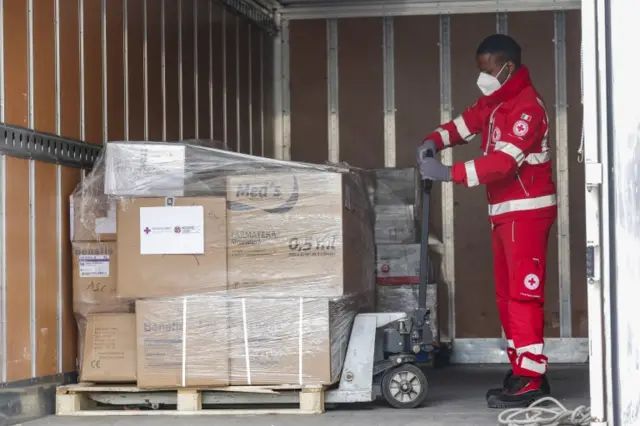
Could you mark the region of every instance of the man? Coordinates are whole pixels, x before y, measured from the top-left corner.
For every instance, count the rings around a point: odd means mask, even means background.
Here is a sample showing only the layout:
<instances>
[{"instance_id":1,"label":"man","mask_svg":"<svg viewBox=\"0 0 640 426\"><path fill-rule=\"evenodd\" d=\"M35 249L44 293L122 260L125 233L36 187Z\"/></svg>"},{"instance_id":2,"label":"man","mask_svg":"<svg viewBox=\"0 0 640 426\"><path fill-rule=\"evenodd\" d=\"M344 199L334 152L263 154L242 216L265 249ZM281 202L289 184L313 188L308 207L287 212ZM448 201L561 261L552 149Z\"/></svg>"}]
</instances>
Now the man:
<instances>
[{"instance_id":1,"label":"man","mask_svg":"<svg viewBox=\"0 0 640 426\"><path fill-rule=\"evenodd\" d=\"M549 232L557 216L556 196L550 159L548 117L544 103L532 84L527 68L521 64L521 47L509 36L496 34L485 39L477 49L476 58L480 74L477 83L484 96L452 121L444 124L427 136L418 149L418 163L423 178L438 181L451 181L471 187L486 184L489 216L492 229L492 245L494 257L494 274L497 305L501 322L507 341L507 354L512 367L503 381L503 388L489 390L486 403L493 408L506 408L529 405L532 401L549 394L550 388L546 378L547 357L543 355L543 314L546 258ZM481 134L481 148L483 156L451 167L443 165L433 156L435 152L470 141L477 134Z\"/></svg>"}]
</instances>

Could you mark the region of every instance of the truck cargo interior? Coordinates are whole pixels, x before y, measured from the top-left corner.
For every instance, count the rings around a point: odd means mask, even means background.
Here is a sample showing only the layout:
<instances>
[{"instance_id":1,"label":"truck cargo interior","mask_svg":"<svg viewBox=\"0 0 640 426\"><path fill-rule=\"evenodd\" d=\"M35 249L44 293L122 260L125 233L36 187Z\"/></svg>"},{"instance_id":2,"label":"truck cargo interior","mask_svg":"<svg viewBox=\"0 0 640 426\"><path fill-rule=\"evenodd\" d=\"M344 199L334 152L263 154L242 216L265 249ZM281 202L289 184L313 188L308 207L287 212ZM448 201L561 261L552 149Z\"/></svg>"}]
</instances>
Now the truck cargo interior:
<instances>
[{"instance_id":1,"label":"truck cargo interior","mask_svg":"<svg viewBox=\"0 0 640 426\"><path fill-rule=\"evenodd\" d=\"M217 424L492 425L640 425L638 288L640 230L636 181L639 174L640 118L632 41L639 33L640 1L631 0L0 0L0 211L0 425L209 424L215 414ZM451 135L438 126L453 120L461 140L470 132L460 114L480 98L476 49L491 34L507 34L520 44L523 63L546 107L547 139L556 189L557 217L549 235L544 297L544 350L552 398L544 406L488 408L487 389L504 387L510 353L496 303L492 225L488 219L485 188L421 179L416 157L417 146L437 128L446 145ZM443 165L461 164L483 156L480 134L435 156ZM495 143L501 134L488 124ZM518 124L532 120L523 113Z\"/></svg>"}]
</instances>

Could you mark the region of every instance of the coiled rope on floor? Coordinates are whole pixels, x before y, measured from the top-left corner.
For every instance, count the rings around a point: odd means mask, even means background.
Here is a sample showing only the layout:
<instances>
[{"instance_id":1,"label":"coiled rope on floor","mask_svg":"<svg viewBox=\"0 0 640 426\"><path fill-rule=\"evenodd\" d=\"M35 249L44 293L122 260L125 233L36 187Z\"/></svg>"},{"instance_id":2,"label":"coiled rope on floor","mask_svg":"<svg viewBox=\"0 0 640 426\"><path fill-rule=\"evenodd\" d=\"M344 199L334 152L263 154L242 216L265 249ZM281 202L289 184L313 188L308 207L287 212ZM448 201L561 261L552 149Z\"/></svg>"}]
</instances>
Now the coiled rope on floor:
<instances>
[{"instance_id":1,"label":"coiled rope on floor","mask_svg":"<svg viewBox=\"0 0 640 426\"><path fill-rule=\"evenodd\" d=\"M538 400L526 408L518 408L508 409L500 413L498 417L498 424L505 426L589 426L592 420L590 408L585 406L579 406L573 410L569 410L557 400L551 397L546 397ZM541 404L548 404L542 408Z\"/></svg>"}]
</instances>

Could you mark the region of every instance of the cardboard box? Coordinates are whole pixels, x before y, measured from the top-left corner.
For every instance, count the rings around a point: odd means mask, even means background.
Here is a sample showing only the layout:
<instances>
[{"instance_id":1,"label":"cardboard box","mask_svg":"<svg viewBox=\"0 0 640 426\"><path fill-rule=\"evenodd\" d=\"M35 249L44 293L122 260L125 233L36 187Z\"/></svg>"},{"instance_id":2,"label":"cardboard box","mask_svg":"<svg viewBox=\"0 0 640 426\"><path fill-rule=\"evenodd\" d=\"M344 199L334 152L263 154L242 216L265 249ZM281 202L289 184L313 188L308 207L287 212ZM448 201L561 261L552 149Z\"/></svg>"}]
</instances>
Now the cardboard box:
<instances>
[{"instance_id":1,"label":"cardboard box","mask_svg":"<svg viewBox=\"0 0 640 426\"><path fill-rule=\"evenodd\" d=\"M339 379L352 325L358 306L355 300L347 297L332 301L324 298L292 298L272 299L252 298L231 300L229 305L230 309L230 381L232 385L320 384L333 384Z\"/></svg>"},{"instance_id":2,"label":"cardboard box","mask_svg":"<svg viewBox=\"0 0 640 426\"><path fill-rule=\"evenodd\" d=\"M74 242L72 244L73 296L74 314L86 317L92 313L121 313L132 312L132 300L122 299L117 296L118 252L116 242Z\"/></svg>"},{"instance_id":3,"label":"cardboard box","mask_svg":"<svg viewBox=\"0 0 640 426\"><path fill-rule=\"evenodd\" d=\"M376 186L374 202L375 205L413 205L417 204L418 184L418 176L416 168L387 168L375 170L376 180Z\"/></svg>"},{"instance_id":4,"label":"cardboard box","mask_svg":"<svg viewBox=\"0 0 640 426\"><path fill-rule=\"evenodd\" d=\"M70 196L70 237L71 241L81 242L92 241L116 241L116 208L115 201L109 201L106 196L84 196L81 191Z\"/></svg>"},{"instance_id":5,"label":"cardboard box","mask_svg":"<svg viewBox=\"0 0 640 426\"><path fill-rule=\"evenodd\" d=\"M162 197L163 196L200 196L224 194L224 181L220 182L212 176L216 168L222 169L226 161L210 148L219 149L223 147L214 141L195 140L190 143L168 142L110 142L106 145L105 162L104 193L109 195ZM207 172L205 182L199 178L199 173ZM219 170L220 174L224 175L224 170ZM206 167L210 163L210 168Z\"/></svg>"},{"instance_id":6,"label":"cardboard box","mask_svg":"<svg viewBox=\"0 0 640 426\"><path fill-rule=\"evenodd\" d=\"M413 206L407 205L386 205L375 207L375 240L376 244L411 244L417 242L417 225L415 219L415 210Z\"/></svg>"},{"instance_id":7,"label":"cardboard box","mask_svg":"<svg viewBox=\"0 0 640 426\"><path fill-rule=\"evenodd\" d=\"M187 148L182 144L141 143L109 142L105 148L105 173L104 190L105 194L124 196L182 196L184 192L186 152Z\"/></svg>"},{"instance_id":8,"label":"cardboard box","mask_svg":"<svg viewBox=\"0 0 640 426\"><path fill-rule=\"evenodd\" d=\"M371 210L366 193L356 175L327 172L297 172L293 173L272 173L229 176L227 180L228 271L229 289L237 294L266 296L277 295L308 297L331 297L351 293L373 292L374 253Z\"/></svg>"},{"instance_id":9,"label":"cardboard box","mask_svg":"<svg viewBox=\"0 0 640 426\"><path fill-rule=\"evenodd\" d=\"M225 386L229 384L228 329L227 299L203 296L165 299L136 300L137 336L137 360L138 388L169 388L195 386Z\"/></svg>"},{"instance_id":10,"label":"cardboard box","mask_svg":"<svg viewBox=\"0 0 640 426\"><path fill-rule=\"evenodd\" d=\"M378 285L401 284L414 284L419 282L420 272L420 264L421 244L380 244L376 246L376 282Z\"/></svg>"},{"instance_id":11,"label":"cardboard box","mask_svg":"<svg viewBox=\"0 0 640 426\"><path fill-rule=\"evenodd\" d=\"M332 300L325 298L236 298L213 295L204 295L195 297L137 300L136 305L138 343L138 387L159 388L193 386L306 384L331 384L339 379L353 321L362 301L354 297L345 297Z\"/></svg>"},{"instance_id":12,"label":"cardboard box","mask_svg":"<svg viewBox=\"0 0 640 426\"><path fill-rule=\"evenodd\" d=\"M226 219L226 203L223 197L188 197L170 198L133 198L119 202L117 220L117 240L119 253L118 276L118 297L137 298L164 296L177 296L215 291L225 291L227 287Z\"/></svg>"},{"instance_id":13,"label":"cardboard box","mask_svg":"<svg viewBox=\"0 0 640 426\"><path fill-rule=\"evenodd\" d=\"M406 285L398 285L378 286L376 294L376 312L410 312L418 308L419 285L415 284L410 284ZM427 308L431 310L429 320L431 329L435 343L438 343L440 338L439 330L438 311L438 285L430 283L427 287Z\"/></svg>"},{"instance_id":14,"label":"cardboard box","mask_svg":"<svg viewBox=\"0 0 640 426\"><path fill-rule=\"evenodd\" d=\"M90 314L88 318L85 339L83 362L81 370L81 381L98 382L132 382L136 380L136 347L135 314Z\"/></svg>"}]
</instances>

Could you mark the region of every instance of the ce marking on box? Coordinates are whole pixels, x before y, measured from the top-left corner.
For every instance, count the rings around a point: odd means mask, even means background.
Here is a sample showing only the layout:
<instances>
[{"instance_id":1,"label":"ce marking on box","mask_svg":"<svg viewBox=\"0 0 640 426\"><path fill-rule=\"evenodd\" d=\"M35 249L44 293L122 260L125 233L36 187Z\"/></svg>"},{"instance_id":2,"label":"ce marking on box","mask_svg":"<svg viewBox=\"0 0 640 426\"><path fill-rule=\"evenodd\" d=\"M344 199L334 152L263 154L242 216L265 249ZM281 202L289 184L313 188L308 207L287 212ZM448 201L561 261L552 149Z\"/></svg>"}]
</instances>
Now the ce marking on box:
<instances>
[{"instance_id":1,"label":"ce marking on box","mask_svg":"<svg viewBox=\"0 0 640 426\"><path fill-rule=\"evenodd\" d=\"M99 369L101 368L100 364L100 360L92 360L90 364L92 369Z\"/></svg>"}]
</instances>

